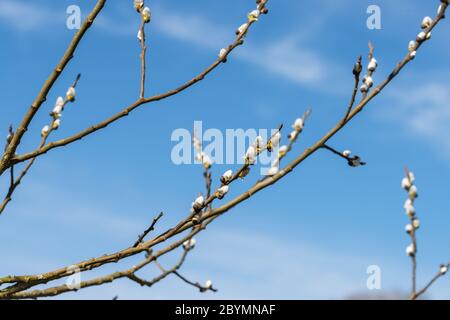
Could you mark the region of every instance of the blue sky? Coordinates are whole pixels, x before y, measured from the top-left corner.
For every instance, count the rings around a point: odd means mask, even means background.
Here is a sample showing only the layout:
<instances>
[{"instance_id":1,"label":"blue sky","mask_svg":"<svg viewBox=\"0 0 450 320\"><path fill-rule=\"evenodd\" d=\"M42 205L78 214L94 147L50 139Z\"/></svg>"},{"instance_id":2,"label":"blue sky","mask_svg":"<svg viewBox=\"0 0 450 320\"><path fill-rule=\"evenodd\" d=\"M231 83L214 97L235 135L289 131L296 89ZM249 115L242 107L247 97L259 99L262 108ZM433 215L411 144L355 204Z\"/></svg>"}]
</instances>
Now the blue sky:
<instances>
[{"instance_id":1,"label":"blue sky","mask_svg":"<svg viewBox=\"0 0 450 320\"><path fill-rule=\"evenodd\" d=\"M405 54L408 43L418 33L423 16L434 15L439 1L353 1L271 1L270 12L251 31L244 46L234 52L227 62L200 84L177 96L144 107L112 126L64 149L55 150L40 159L16 193L12 204L0 219L1 274L42 272L129 246L157 212L167 213L158 229L163 231L186 214L193 199L204 187L200 166L189 165L175 166L170 159L172 131L178 128L190 129L195 120L202 120L204 128L273 128L280 123L290 124L310 106L314 113L291 157L299 153L335 124L346 108L353 80L350 72L358 54L366 55L368 40L374 43L379 66L374 79L377 84ZM369 164L356 170L328 153L318 152L278 184L258 194L218 220L202 234L182 273L195 281L213 280L220 292L201 294L173 277L149 290L126 281L63 296L67 298L173 298L201 298L334 299L356 294L370 294L366 288L366 269L370 264L382 267L382 293L410 290L410 263L404 252L409 240L403 230L407 220L402 208L405 196L399 185L406 164L415 172L420 195L416 206L423 225L419 233L419 281L422 285L435 273L439 264L450 259L448 232L450 220L447 204L450 177L449 108L450 34L449 22L444 20L410 66L361 115L329 143L337 148L353 150ZM140 23L130 1L111 0L77 50L76 55L50 93L48 102L31 126L19 152L33 150L57 96L63 94L78 72L82 73L76 104L70 105L53 139L65 137L93 124L122 109L138 97L140 72L139 45L135 36ZM79 4L86 15L93 4L84 1L0 0L0 34L3 42L0 52L0 89L1 95L0 126L5 132L10 122L17 125L67 46L73 33L65 27L67 5ZM235 30L254 6L254 0L206 1L150 1L154 19L148 27L148 94L160 93L187 81L212 62L220 49L233 41ZM366 29L366 8L373 3L381 6L382 30ZM449 298L450 278L442 279L429 293L432 298ZM248 179L233 186L228 199L249 187L258 178L255 171ZM215 179L230 167L219 164L212 169ZM4 176L0 181L2 191L8 187ZM169 265L177 256L162 261ZM114 271L120 266L109 266L106 271Z\"/></svg>"}]
</instances>

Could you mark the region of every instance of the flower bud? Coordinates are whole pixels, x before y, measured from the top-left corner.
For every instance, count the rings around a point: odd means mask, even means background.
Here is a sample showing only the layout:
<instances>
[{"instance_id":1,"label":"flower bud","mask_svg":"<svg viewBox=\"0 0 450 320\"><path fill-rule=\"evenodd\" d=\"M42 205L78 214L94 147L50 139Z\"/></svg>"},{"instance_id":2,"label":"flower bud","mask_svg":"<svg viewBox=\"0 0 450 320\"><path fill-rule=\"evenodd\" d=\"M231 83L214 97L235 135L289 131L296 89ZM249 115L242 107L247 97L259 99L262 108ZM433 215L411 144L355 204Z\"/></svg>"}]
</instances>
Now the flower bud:
<instances>
[{"instance_id":1,"label":"flower bud","mask_svg":"<svg viewBox=\"0 0 450 320\"><path fill-rule=\"evenodd\" d=\"M417 36L417 41L419 42L423 42L426 38L427 36L425 32L420 32Z\"/></svg>"},{"instance_id":2,"label":"flower bud","mask_svg":"<svg viewBox=\"0 0 450 320\"><path fill-rule=\"evenodd\" d=\"M284 145L280 147L278 151L279 157L280 158L286 155L287 151L288 151L288 147Z\"/></svg>"},{"instance_id":3,"label":"flower bud","mask_svg":"<svg viewBox=\"0 0 450 320\"><path fill-rule=\"evenodd\" d=\"M376 59L374 58L372 58L368 65L368 70L372 72L375 71L378 65L378 63Z\"/></svg>"},{"instance_id":4,"label":"flower bud","mask_svg":"<svg viewBox=\"0 0 450 320\"><path fill-rule=\"evenodd\" d=\"M271 151L272 151L272 149L277 147L279 144L281 140L281 133L278 131L273 135L268 144L268 150Z\"/></svg>"},{"instance_id":5,"label":"flower bud","mask_svg":"<svg viewBox=\"0 0 450 320\"><path fill-rule=\"evenodd\" d=\"M66 95L66 100L72 102L75 100L76 95L76 91L74 87L70 87L67 92Z\"/></svg>"},{"instance_id":6,"label":"flower bud","mask_svg":"<svg viewBox=\"0 0 450 320\"><path fill-rule=\"evenodd\" d=\"M412 233L413 229L414 229L412 225L411 224L407 224L405 227L405 231L409 234Z\"/></svg>"},{"instance_id":7,"label":"flower bud","mask_svg":"<svg viewBox=\"0 0 450 320\"><path fill-rule=\"evenodd\" d=\"M403 177L401 184L402 188L408 191L411 187L412 186L411 182L409 178L405 177L404 179Z\"/></svg>"},{"instance_id":8,"label":"flower bud","mask_svg":"<svg viewBox=\"0 0 450 320\"><path fill-rule=\"evenodd\" d=\"M196 240L193 238L186 240L183 244L183 248L186 250L190 250L194 248L196 244Z\"/></svg>"},{"instance_id":9,"label":"flower bud","mask_svg":"<svg viewBox=\"0 0 450 320\"><path fill-rule=\"evenodd\" d=\"M229 186L227 185L225 185L221 187L217 190L216 195L219 199L221 199L227 194L229 190Z\"/></svg>"},{"instance_id":10,"label":"flower bud","mask_svg":"<svg viewBox=\"0 0 450 320\"><path fill-rule=\"evenodd\" d=\"M407 199L404 205L404 210L405 208L406 213L410 218L414 216L415 214L415 209L411 200L412 199Z\"/></svg>"},{"instance_id":11,"label":"flower bud","mask_svg":"<svg viewBox=\"0 0 450 320\"><path fill-rule=\"evenodd\" d=\"M248 14L248 18L249 22L253 22L258 21L258 18L260 14L260 11L258 10L254 10Z\"/></svg>"},{"instance_id":12,"label":"flower bud","mask_svg":"<svg viewBox=\"0 0 450 320\"><path fill-rule=\"evenodd\" d=\"M206 154L202 153L202 164L205 169L207 169L211 168L212 164L211 158Z\"/></svg>"},{"instance_id":13,"label":"flower bud","mask_svg":"<svg viewBox=\"0 0 450 320\"><path fill-rule=\"evenodd\" d=\"M426 29L430 27L432 25L433 19L431 17L427 16L423 18L423 20L421 25L422 29Z\"/></svg>"},{"instance_id":14,"label":"flower bud","mask_svg":"<svg viewBox=\"0 0 450 320\"><path fill-rule=\"evenodd\" d=\"M139 13L142 8L143 8L144 4L144 0L134 0L134 7Z\"/></svg>"},{"instance_id":15,"label":"flower bud","mask_svg":"<svg viewBox=\"0 0 450 320\"><path fill-rule=\"evenodd\" d=\"M263 145L264 144L263 139L261 136L257 136L255 139L255 141L253 145L253 146L258 154L259 151L260 152Z\"/></svg>"},{"instance_id":16,"label":"flower bud","mask_svg":"<svg viewBox=\"0 0 450 320\"><path fill-rule=\"evenodd\" d=\"M406 251L407 255L411 257L415 256L416 251L415 248L414 244L410 244L406 249Z\"/></svg>"},{"instance_id":17,"label":"flower bud","mask_svg":"<svg viewBox=\"0 0 450 320\"><path fill-rule=\"evenodd\" d=\"M233 174L232 170L229 170L227 171L222 175L221 180L222 184L226 184L232 179L233 175Z\"/></svg>"},{"instance_id":18,"label":"flower bud","mask_svg":"<svg viewBox=\"0 0 450 320\"><path fill-rule=\"evenodd\" d=\"M226 60L227 55L228 51L224 48L222 48L219 53L219 58L225 62Z\"/></svg>"},{"instance_id":19,"label":"flower bud","mask_svg":"<svg viewBox=\"0 0 450 320\"><path fill-rule=\"evenodd\" d=\"M411 40L408 45L408 51L411 52L415 51L417 47L417 42L413 40Z\"/></svg>"},{"instance_id":20,"label":"flower bud","mask_svg":"<svg viewBox=\"0 0 450 320\"><path fill-rule=\"evenodd\" d=\"M53 130L57 130L59 128L60 124L60 119L55 119L52 124L52 128Z\"/></svg>"},{"instance_id":21,"label":"flower bud","mask_svg":"<svg viewBox=\"0 0 450 320\"><path fill-rule=\"evenodd\" d=\"M196 212L200 211L203 207L205 203L203 196L198 196L200 197L197 197L192 205L192 208L194 212Z\"/></svg>"},{"instance_id":22,"label":"flower bud","mask_svg":"<svg viewBox=\"0 0 450 320\"><path fill-rule=\"evenodd\" d=\"M58 97L56 102L55 105L54 109L52 111L51 115L56 118L58 118L60 117L64 107L64 100L62 97Z\"/></svg>"},{"instance_id":23,"label":"flower bud","mask_svg":"<svg viewBox=\"0 0 450 320\"><path fill-rule=\"evenodd\" d=\"M345 152L344 150L342 154L343 156L348 158L351 154L351 151L349 150L345 150Z\"/></svg>"},{"instance_id":24,"label":"flower bud","mask_svg":"<svg viewBox=\"0 0 450 320\"><path fill-rule=\"evenodd\" d=\"M297 137L299 132L296 130L292 131L289 135L288 138L291 142L295 140Z\"/></svg>"},{"instance_id":25,"label":"flower bud","mask_svg":"<svg viewBox=\"0 0 450 320\"><path fill-rule=\"evenodd\" d=\"M143 21L146 23L150 22L151 18L151 11L149 7L145 7L142 11L141 13Z\"/></svg>"},{"instance_id":26,"label":"flower bud","mask_svg":"<svg viewBox=\"0 0 450 320\"><path fill-rule=\"evenodd\" d=\"M239 36L244 34L246 32L248 25L246 22L245 24L243 24L237 29L236 34L236 35L240 35Z\"/></svg>"},{"instance_id":27,"label":"flower bud","mask_svg":"<svg viewBox=\"0 0 450 320\"><path fill-rule=\"evenodd\" d=\"M303 130L304 126L304 122L303 118L299 118L297 119L296 120L294 124L293 127L296 131L300 131L299 132Z\"/></svg>"},{"instance_id":28,"label":"flower bud","mask_svg":"<svg viewBox=\"0 0 450 320\"><path fill-rule=\"evenodd\" d=\"M445 275L448 271L448 266L446 265L441 265L440 267L440 271L441 275Z\"/></svg>"},{"instance_id":29,"label":"flower bud","mask_svg":"<svg viewBox=\"0 0 450 320\"><path fill-rule=\"evenodd\" d=\"M364 84L369 88L371 88L373 85L373 81L372 77L368 76L365 76L363 80Z\"/></svg>"},{"instance_id":30,"label":"flower bud","mask_svg":"<svg viewBox=\"0 0 450 320\"><path fill-rule=\"evenodd\" d=\"M245 159L247 164L254 164L256 161L256 151L254 147L252 146L250 146L247 150L245 157Z\"/></svg>"},{"instance_id":31,"label":"flower bud","mask_svg":"<svg viewBox=\"0 0 450 320\"><path fill-rule=\"evenodd\" d=\"M47 125L45 125L42 129L41 131L41 135L42 137L46 137L49 133L50 131L50 127Z\"/></svg>"},{"instance_id":32,"label":"flower bud","mask_svg":"<svg viewBox=\"0 0 450 320\"><path fill-rule=\"evenodd\" d=\"M417 187L414 185L412 185L409 190L409 197L415 199L413 198L417 198L418 194Z\"/></svg>"},{"instance_id":33,"label":"flower bud","mask_svg":"<svg viewBox=\"0 0 450 320\"><path fill-rule=\"evenodd\" d=\"M193 143L194 149L200 153L201 153L202 145L201 141L198 138L194 137L193 138ZM201 159L201 155L199 159L200 161Z\"/></svg>"}]
</instances>

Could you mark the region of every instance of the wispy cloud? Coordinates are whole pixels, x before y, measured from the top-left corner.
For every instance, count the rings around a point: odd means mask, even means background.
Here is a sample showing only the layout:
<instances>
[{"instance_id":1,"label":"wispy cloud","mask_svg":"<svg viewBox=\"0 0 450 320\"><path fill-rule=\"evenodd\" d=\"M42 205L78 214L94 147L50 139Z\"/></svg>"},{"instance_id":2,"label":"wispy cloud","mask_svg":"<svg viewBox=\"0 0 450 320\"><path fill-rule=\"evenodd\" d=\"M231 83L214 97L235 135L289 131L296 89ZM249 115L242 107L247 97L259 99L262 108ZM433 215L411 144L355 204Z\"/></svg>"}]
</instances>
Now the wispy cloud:
<instances>
[{"instance_id":1,"label":"wispy cloud","mask_svg":"<svg viewBox=\"0 0 450 320\"><path fill-rule=\"evenodd\" d=\"M444 82L431 82L424 84L416 84L415 86L407 88L398 88L392 95L395 102L395 107L388 112L388 117L396 120L403 124L407 130L419 138L431 143L436 148L450 156L450 141L444 138L450 134L450 94L448 84Z\"/></svg>"},{"instance_id":2,"label":"wispy cloud","mask_svg":"<svg viewBox=\"0 0 450 320\"><path fill-rule=\"evenodd\" d=\"M159 6L154 9L156 10L159 18L154 19L154 25L157 29L159 31L172 38L196 45L207 49L214 50L224 45L229 38L230 31L215 24L199 16L190 15L172 10L168 10Z\"/></svg>"},{"instance_id":3,"label":"wispy cloud","mask_svg":"<svg viewBox=\"0 0 450 320\"><path fill-rule=\"evenodd\" d=\"M11 27L20 32L24 32L34 30L42 30L50 25L64 21L64 15L59 14L52 10L44 6L41 6L34 3L24 2L9 0L0 0L0 19Z\"/></svg>"},{"instance_id":4,"label":"wispy cloud","mask_svg":"<svg viewBox=\"0 0 450 320\"><path fill-rule=\"evenodd\" d=\"M311 49L301 45L292 37L287 36L283 39L263 45L251 45L242 52L239 56L246 61L254 64L270 73L287 79L296 83L306 85L317 84L326 79L326 71L328 68L320 57L318 53Z\"/></svg>"},{"instance_id":5,"label":"wispy cloud","mask_svg":"<svg viewBox=\"0 0 450 320\"><path fill-rule=\"evenodd\" d=\"M237 59L250 64L270 74L292 82L322 90L326 87L319 85L338 71L316 50L305 45L301 35L291 34L277 39L268 39L263 43L257 43L248 39L246 46L233 54ZM182 42L209 50L215 54L234 39L232 30L216 24L199 15L188 14L166 9L158 4L154 9L155 15L152 24L156 31L171 38ZM9 0L1 0L0 5L0 17L9 25L18 31L42 30L56 23L62 23L65 16L53 9L45 6L39 6L33 3L25 3ZM97 18L96 26L109 33L118 36L134 36L134 21L121 14L121 23L109 16L103 14Z\"/></svg>"},{"instance_id":6,"label":"wispy cloud","mask_svg":"<svg viewBox=\"0 0 450 320\"><path fill-rule=\"evenodd\" d=\"M249 63L271 74L301 85L313 86L317 89L325 89L320 83L339 71L330 65L320 53L302 43L303 37L297 34L292 34L280 38L268 39L263 43L257 43L248 39L245 46L232 54L242 61ZM233 40L233 30L218 25L201 16L181 14L158 7L159 19L155 19L154 24L159 31L172 38L216 52Z\"/></svg>"}]
</instances>

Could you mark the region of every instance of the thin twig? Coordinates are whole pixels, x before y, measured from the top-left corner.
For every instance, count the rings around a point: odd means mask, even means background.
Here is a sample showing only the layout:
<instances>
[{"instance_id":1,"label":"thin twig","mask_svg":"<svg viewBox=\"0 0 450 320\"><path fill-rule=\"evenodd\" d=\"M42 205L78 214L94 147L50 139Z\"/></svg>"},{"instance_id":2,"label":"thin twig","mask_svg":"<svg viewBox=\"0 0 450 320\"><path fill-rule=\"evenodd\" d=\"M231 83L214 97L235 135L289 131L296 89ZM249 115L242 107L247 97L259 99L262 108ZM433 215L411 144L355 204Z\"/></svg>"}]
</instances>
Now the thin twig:
<instances>
[{"instance_id":1,"label":"thin twig","mask_svg":"<svg viewBox=\"0 0 450 320\"><path fill-rule=\"evenodd\" d=\"M446 273L441 272L441 270L439 270L439 272L420 290L411 297L412 300L416 300L417 299L421 296L426 293L429 288L440 278L444 276L445 276ZM440 266L442 267L440 268L445 267L448 269L450 268L450 263L449 263L445 265Z\"/></svg>"},{"instance_id":2,"label":"thin twig","mask_svg":"<svg viewBox=\"0 0 450 320\"><path fill-rule=\"evenodd\" d=\"M41 148L25 154L16 156L6 163L5 167L22 162L34 157L40 156L53 149L65 146L82 139L87 136L110 125L120 119L127 116L136 109L141 106L154 102L166 99L182 92L203 80L208 75L224 62L224 58L218 58L208 67L196 76L178 87L161 94L158 94L148 98L140 98L118 113L103 121L91 126L88 128L74 135L57 141L51 142ZM225 58L229 56L233 51L236 48L244 43L244 38L250 28L254 22L250 21L243 32L237 36L234 42L227 47ZM263 0L262 5L264 6L267 0Z\"/></svg>"},{"instance_id":3,"label":"thin twig","mask_svg":"<svg viewBox=\"0 0 450 320\"><path fill-rule=\"evenodd\" d=\"M23 136L28 129L28 127L43 103L46 101L49 92L69 62L73 58L75 51L83 37L91 26L98 15L103 8L107 0L98 0L94 8L73 38L62 58L50 76L44 84L37 97L30 107L16 131L3 156L0 161L0 175L9 167L12 165L11 161L14 156ZM26 160L33 158L35 157L33 155Z\"/></svg>"},{"instance_id":4,"label":"thin twig","mask_svg":"<svg viewBox=\"0 0 450 320\"><path fill-rule=\"evenodd\" d=\"M37 158L38 157L34 157L29 160L25 167L22 171L18 178L15 181L13 171L11 171L11 184L9 189L4 199L0 205L0 215L3 213L7 206L10 202L15 191L29 171L33 165ZM43 147L46 143L51 133L58 129L54 127L54 123L56 119L53 115L53 121L49 127L49 131L42 137L40 142L38 146L38 149ZM71 87L75 88L77 85L81 77L81 74L78 74ZM70 102L67 98L63 100L62 109ZM14 164L11 168L12 169L14 168Z\"/></svg>"},{"instance_id":5,"label":"thin twig","mask_svg":"<svg viewBox=\"0 0 450 320\"><path fill-rule=\"evenodd\" d=\"M354 67L353 72L355 82L350 101L349 105L348 105L346 113L342 121L346 122L351 111L355 103L360 81L360 76L362 69L362 58L360 55Z\"/></svg>"},{"instance_id":6,"label":"thin twig","mask_svg":"<svg viewBox=\"0 0 450 320\"><path fill-rule=\"evenodd\" d=\"M163 217L164 213L162 211L158 216L154 217L152 222L149 228L148 228L140 235L139 236L137 240L134 244L133 246L134 248L139 246L144 240L147 235L154 230L154 228L158 221Z\"/></svg>"},{"instance_id":7,"label":"thin twig","mask_svg":"<svg viewBox=\"0 0 450 320\"><path fill-rule=\"evenodd\" d=\"M146 46L145 21L142 21L139 31L140 35L141 51L140 57L141 61L141 76L140 95L140 99L144 99L145 95L145 91L146 71L146 52L147 48Z\"/></svg>"},{"instance_id":8,"label":"thin twig","mask_svg":"<svg viewBox=\"0 0 450 320\"><path fill-rule=\"evenodd\" d=\"M186 237L168 246L152 256L153 260L172 251L194 235L202 230L220 216L260 191L274 184L292 171L301 163L320 149L351 120L363 110L369 102L379 94L400 72L413 58L408 54L394 69L389 76L351 111L345 123L339 122L336 126L275 175L262 181L259 181L245 192L219 207L208 211L203 214L199 225ZM41 290L25 291L30 288L71 275L65 267L44 274L25 276L9 276L0 278L0 285L13 282L13 287L0 291L0 299L11 298L32 298L57 295L65 292L74 291L66 286L60 286ZM110 263L114 263L143 252L147 251L170 238L190 229L195 226L191 220L174 231L171 229L163 234L145 242L136 248L127 248L115 253L84 261L75 265L82 271L91 270ZM140 264L131 269L81 283L81 288L87 287L113 281L135 272L150 262L145 261L144 265ZM443 3L443 9L425 32L430 32L443 17L449 4ZM423 44L418 43L417 50Z\"/></svg>"},{"instance_id":9,"label":"thin twig","mask_svg":"<svg viewBox=\"0 0 450 320\"><path fill-rule=\"evenodd\" d=\"M185 277L180 274L178 271L172 272L183 281L188 284L197 288L201 291L199 292L205 292L209 290L215 292L219 291L215 288L211 286L211 287L202 286L201 284L197 282L193 282L189 280Z\"/></svg>"}]
</instances>

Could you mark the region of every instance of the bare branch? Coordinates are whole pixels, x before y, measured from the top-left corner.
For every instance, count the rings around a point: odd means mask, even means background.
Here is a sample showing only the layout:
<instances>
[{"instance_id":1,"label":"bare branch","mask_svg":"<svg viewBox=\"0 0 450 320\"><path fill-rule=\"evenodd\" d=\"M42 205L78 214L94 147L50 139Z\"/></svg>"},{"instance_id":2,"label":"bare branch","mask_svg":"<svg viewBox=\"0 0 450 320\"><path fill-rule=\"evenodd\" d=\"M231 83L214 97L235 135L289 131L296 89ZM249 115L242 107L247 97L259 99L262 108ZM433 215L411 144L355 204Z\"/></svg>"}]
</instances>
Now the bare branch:
<instances>
[{"instance_id":1,"label":"bare branch","mask_svg":"<svg viewBox=\"0 0 450 320\"><path fill-rule=\"evenodd\" d=\"M137 240L134 244L133 246L134 248L139 246L144 240L147 235L154 230L154 228L158 221L163 217L164 213L162 211L159 215L154 218L153 219L152 223L148 229L147 229L140 235L139 236Z\"/></svg>"},{"instance_id":2,"label":"bare branch","mask_svg":"<svg viewBox=\"0 0 450 320\"><path fill-rule=\"evenodd\" d=\"M362 166L366 165L366 162L361 161L361 158L357 155L350 157L351 151L347 150L340 152L333 148L325 144L321 147L323 148L342 158L346 160L349 166L354 167Z\"/></svg>"},{"instance_id":3,"label":"bare branch","mask_svg":"<svg viewBox=\"0 0 450 320\"><path fill-rule=\"evenodd\" d=\"M353 73L355 82L350 102L347 108L346 114L345 115L342 121L343 122L347 121L347 119L355 103L360 81L360 76L362 69L362 58L360 55L353 69Z\"/></svg>"},{"instance_id":4,"label":"bare branch","mask_svg":"<svg viewBox=\"0 0 450 320\"><path fill-rule=\"evenodd\" d=\"M201 81L227 59L233 50L244 43L244 39L250 28L255 21L251 20L245 26L237 36L235 40L219 57L219 58L203 71L193 78L180 86L164 93L155 95L151 97L139 99L118 113L109 118L86 129L70 137L49 143L41 148L25 154L14 157L10 164L9 162L4 165L7 167L44 154L53 149L65 146L82 139L87 136L97 131L106 127L129 114L139 107L150 103L166 99L182 92ZM268 0L261 0L260 7L264 9Z\"/></svg>"},{"instance_id":5,"label":"bare branch","mask_svg":"<svg viewBox=\"0 0 450 320\"><path fill-rule=\"evenodd\" d=\"M132 276L138 271L163 255L173 251L202 230L220 216L260 191L274 184L291 172L301 163L319 150L327 146L327 142L341 130L373 100L401 71L416 56L408 53L383 82L365 95L363 99L349 112L344 121L341 120L313 145L308 148L282 169L262 180L257 181L254 185L245 192L219 207L213 209L207 206L215 200L223 198L220 194L218 189L196 209L206 209L197 222L192 220L192 212L183 220L174 227L150 240L142 242L136 247L130 247L112 254L106 255L81 262L75 265L81 272L92 270L111 263L115 263L144 252L150 253L141 263L131 268L87 281L82 282L80 288L94 286L113 281L117 279ZM40 290L27 291L37 286L70 276L71 272L65 267L44 274L21 276L7 276L0 279L0 285L11 284L11 286L0 291L0 299L6 299L35 298L56 295L76 290L65 285L52 287ZM58 146L80 139L86 135L96 131L124 116L139 106L148 102L166 98L182 91L201 80L219 64L224 61L231 50L240 45L252 22L251 20L240 32L235 45L231 45L227 51L221 54L220 59L194 79L177 89L152 98L138 100L131 109L127 108L125 114L120 113L112 118L101 123L99 127L94 127L86 134L82 132L74 138L70 138ZM221 182L223 186L227 186L236 179L246 177L253 163L250 156L246 157L246 164L228 179ZM300 120L301 126L294 125L295 134L289 135L290 145L278 159L284 158L302 130L304 122L309 115L308 111ZM442 10L425 31L427 34L443 19L448 6L448 2L442 2ZM34 158L59 145L48 147L51 143L33 152L31 157L27 155L15 158L19 162ZM188 235L153 254L154 247L163 243L189 230ZM274 135L262 148L256 147L256 151L251 157L257 156L263 149L272 150ZM201 286L188 280L175 271L176 275L185 282L195 286L201 290ZM414 49L418 50L426 40L418 41ZM260 0L258 4L264 6L266 1ZM431 284L436 280L432 280Z\"/></svg>"},{"instance_id":6,"label":"bare branch","mask_svg":"<svg viewBox=\"0 0 450 320\"><path fill-rule=\"evenodd\" d=\"M417 299L421 296L427 292L427 291L437 280L446 275L447 272L450 267L450 263L448 263L440 266L440 269L438 273L430 280L428 284L424 286L424 287L411 297L412 300L416 300Z\"/></svg>"},{"instance_id":7,"label":"bare branch","mask_svg":"<svg viewBox=\"0 0 450 320\"><path fill-rule=\"evenodd\" d=\"M3 156L0 162L0 175L8 168L12 165L11 160L14 156L23 136L27 130L29 125L41 106L47 99L47 95L69 62L73 57L76 49L87 31L92 25L97 16L103 8L107 0L98 0L97 3L92 11L88 16L78 31L74 36L64 55L40 91L37 97L30 107L16 131ZM34 155L25 160L24 161L34 158Z\"/></svg>"},{"instance_id":8,"label":"bare branch","mask_svg":"<svg viewBox=\"0 0 450 320\"><path fill-rule=\"evenodd\" d=\"M52 118L50 125L44 126L41 132L41 141L38 147L39 148L45 145L51 133L58 129L60 125L60 118L65 106L70 102L75 102L75 89L81 77L81 74L78 74L75 80L69 89L64 100L62 97L58 98L55 108L50 114ZM14 181L14 170L13 172L14 165L10 167L11 173L11 181L9 189L4 199L0 205L0 215L2 214L12 199L13 194L17 188L21 183L23 179L31 168L37 158L35 157L30 159L23 170L18 178ZM9 136L11 137L12 129L10 126L10 132ZM56 108L58 108L56 112Z\"/></svg>"}]
</instances>

